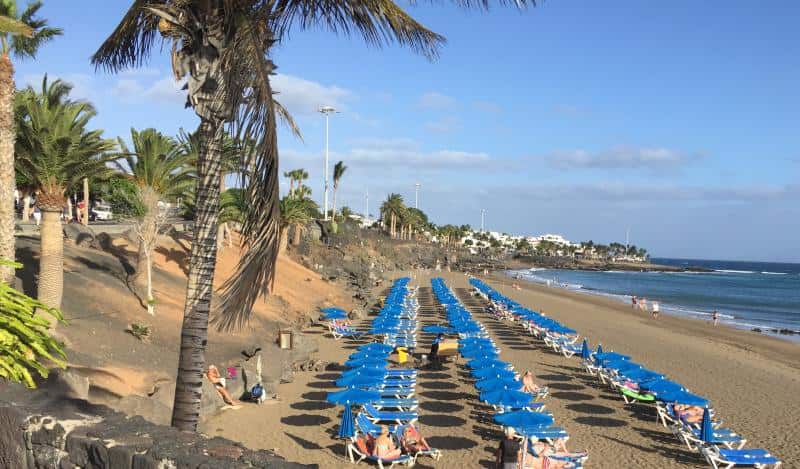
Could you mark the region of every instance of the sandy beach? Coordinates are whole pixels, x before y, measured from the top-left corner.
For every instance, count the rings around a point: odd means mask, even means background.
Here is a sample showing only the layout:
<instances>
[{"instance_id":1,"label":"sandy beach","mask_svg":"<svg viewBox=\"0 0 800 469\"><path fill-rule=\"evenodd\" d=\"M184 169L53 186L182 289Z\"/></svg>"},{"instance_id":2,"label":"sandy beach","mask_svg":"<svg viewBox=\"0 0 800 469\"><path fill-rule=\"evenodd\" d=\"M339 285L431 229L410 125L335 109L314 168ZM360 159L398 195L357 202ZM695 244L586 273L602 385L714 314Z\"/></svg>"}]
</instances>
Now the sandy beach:
<instances>
[{"instance_id":1,"label":"sandy beach","mask_svg":"<svg viewBox=\"0 0 800 469\"><path fill-rule=\"evenodd\" d=\"M631 355L634 359L687 385L692 391L709 398L726 425L747 437L747 447L764 447L782 459L786 468L800 465L800 436L796 424L800 416L793 394L800 386L800 346L788 342L691 320L663 315L656 320L615 301L525 284L521 290L510 289L511 280L499 275L485 279L505 294L534 309L538 309L587 336L594 347L600 341L606 349ZM439 273L501 346L501 358L511 362L518 370L533 369L539 384L549 386L552 394L544 401L558 423L570 433L569 449L589 451L588 467L610 468L621 467L707 467L699 455L682 446L669 430L656 423L652 407L624 405L622 400L588 376L579 366L578 360L552 353L512 324L498 322L481 312L482 303L468 294L467 278L463 274ZM343 442L334 439L342 409L323 402L339 372L330 371L322 373L298 373L294 382L279 386L280 401L229 411L206 422L201 431L238 440L251 447L273 449L290 460L328 467L346 467ZM444 452L442 460L419 459L418 467L493 467L494 453L501 431L486 418L492 414L477 400L477 394L461 364L449 364L441 371L420 371L417 387L421 429L431 444ZM320 358L342 363L358 344L352 341L334 341L319 327L307 331L320 337ZM422 325L445 322L430 292L430 273L418 275ZM426 352L431 338L421 334L419 352Z\"/></svg>"}]
</instances>

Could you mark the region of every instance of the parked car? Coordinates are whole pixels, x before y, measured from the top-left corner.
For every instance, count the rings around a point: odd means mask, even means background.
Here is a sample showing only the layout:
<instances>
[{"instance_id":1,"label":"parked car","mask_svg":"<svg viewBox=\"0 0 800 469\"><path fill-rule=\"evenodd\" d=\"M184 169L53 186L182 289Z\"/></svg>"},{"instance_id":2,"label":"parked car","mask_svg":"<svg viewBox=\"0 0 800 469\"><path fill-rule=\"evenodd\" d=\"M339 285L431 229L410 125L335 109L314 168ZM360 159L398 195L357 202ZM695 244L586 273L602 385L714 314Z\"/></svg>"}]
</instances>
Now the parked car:
<instances>
[{"instance_id":1,"label":"parked car","mask_svg":"<svg viewBox=\"0 0 800 469\"><path fill-rule=\"evenodd\" d=\"M109 205L98 204L90 210L90 221L100 220L102 221L113 220L113 214Z\"/></svg>"}]
</instances>

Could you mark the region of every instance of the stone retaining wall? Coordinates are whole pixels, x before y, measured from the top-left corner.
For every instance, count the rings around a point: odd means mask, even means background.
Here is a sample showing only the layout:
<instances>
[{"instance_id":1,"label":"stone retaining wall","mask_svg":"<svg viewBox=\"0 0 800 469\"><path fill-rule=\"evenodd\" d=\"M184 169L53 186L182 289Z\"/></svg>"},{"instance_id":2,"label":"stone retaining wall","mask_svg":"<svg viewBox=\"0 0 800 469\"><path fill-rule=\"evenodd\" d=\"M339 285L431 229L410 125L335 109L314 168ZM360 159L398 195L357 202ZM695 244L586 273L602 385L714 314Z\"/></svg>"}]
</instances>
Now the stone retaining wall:
<instances>
[{"instance_id":1,"label":"stone retaining wall","mask_svg":"<svg viewBox=\"0 0 800 469\"><path fill-rule=\"evenodd\" d=\"M139 417L129 418L104 406L94 406L83 401L67 400L49 400L33 396L24 403L0 401L0 469L119 469L218 468L222 469L245 468L292 468L315 467L288 462L268 451L252 451L237 443L218 437L210 438L200 434L183 432L170 427L152 424Z\"/></svg>"}]
</instances>

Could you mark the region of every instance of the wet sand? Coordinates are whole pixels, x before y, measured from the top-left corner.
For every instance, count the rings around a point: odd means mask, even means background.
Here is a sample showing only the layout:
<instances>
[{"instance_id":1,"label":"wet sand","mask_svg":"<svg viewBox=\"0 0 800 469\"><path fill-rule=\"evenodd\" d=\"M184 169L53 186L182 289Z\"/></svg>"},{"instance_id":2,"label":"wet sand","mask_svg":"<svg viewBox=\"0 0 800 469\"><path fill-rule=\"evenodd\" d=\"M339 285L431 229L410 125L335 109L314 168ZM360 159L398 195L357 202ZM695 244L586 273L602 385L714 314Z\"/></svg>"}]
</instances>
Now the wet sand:
<instances>
[{"instance_id":1,"label":"wet sand","mask_svg":"<svg viewBox=\"0 0 800 469\"><path fill-rule=\"evenodd\" d=\"M528 306L540 310L587 335L594 347L600 341L606 350L616 350L687 385L690 389L709 398L727 426L748 437L748 447L765 447L784 460L784 467L797 467L800 462L799 433L795 424L800 418L800 408L795 403L794 395L800 387L800 347L778 340L683 319L661 316L657 321L616 302L535 286L514 290L487 279L506 294ZM590 451L587 467L685 468L706 466L700 456L681 445L669 430L657 425L652 407L626 405L605 387L600 386L579 367L579 360L554 354L513 324L501 323L480 312L484 304L468 294L467 279L463 274L438 273L487 328L501 347L501 358L514 364L518 370L533 369L539 384L549 386L552 394L544 401L558 423L570 433L569 449ZM298 373L294 382L279 386L279 402L229 411L203 424L202 431L210 435L223 435L254 448L275 449L289 460L329 467L347 467L343 442L335 439L342 408L323 402L339 372L329 371L322 373ZM490 422L491 412L477 401L477 393L461 364L448 364L441 370L420 370L417 386L421 429L431 444L445 453L440 461L420 458L417 467L493 467L494 451L501 435L500 428ZM357 345L352 341L334 341L320 327L309 330L320 337L319 359L342 363ZM441 308L435 307L428 273L417 277L420 286L420 325L445 323ZM426 352L432 337L421 334L419 352Z\"/></svg>"}]
</instances>

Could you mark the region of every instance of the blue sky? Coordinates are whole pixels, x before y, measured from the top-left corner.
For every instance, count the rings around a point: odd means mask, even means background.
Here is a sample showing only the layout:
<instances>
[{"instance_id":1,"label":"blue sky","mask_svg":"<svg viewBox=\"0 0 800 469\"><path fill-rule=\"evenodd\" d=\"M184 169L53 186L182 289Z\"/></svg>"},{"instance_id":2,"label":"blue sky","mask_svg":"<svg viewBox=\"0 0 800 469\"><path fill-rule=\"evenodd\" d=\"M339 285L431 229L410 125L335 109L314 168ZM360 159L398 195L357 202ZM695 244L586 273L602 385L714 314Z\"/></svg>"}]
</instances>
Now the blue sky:
<instances>
[{"instance_id":1,"label":"blue sky","mask_svg":"<svg viewBox=\"0 0 800 469\"><path fill-rule=\"evenodd\" d=\"M274 52L279 74L273 80L281 101L294 114L303 131L303 142L282 131L280 141L282 171L304 166L309 172L315 197L321 198L324 121L314 109L326 103L342 110L331 119L331 164L341 159L350 167L342 184L340 201L362 212L368 190L372 214L389 192L399 192L413 205L415 182L421 182L420 205L436 222L479 225L481 208L487 209L486 228L520 234L560 233L573 240L622 241L629 226L632 241L659 256L800 261L800 131L800 30L796 26L800 3L784 0L770 2L681 0L673 2L551 0L524 12L495 6L490 12L460 10L448 4L408 8L414 16L449 40L435 63L400 47L370 48L357 37L337 37L325 31L295 31ZM75 83L74 94L92 100L100 111L95 123L111 136L126 135L129 128L153 126L170 133L198 124L171 78L166 54L157 50L146 68L114 76L92 69L88 59L120 18L127 2L83 0L79 10L74 3L49 0L41 13L66 34L44 48L36 62L16 62L17 84L39 83L43 72Z\"/></svg>"}]
</instances>

